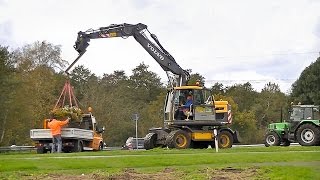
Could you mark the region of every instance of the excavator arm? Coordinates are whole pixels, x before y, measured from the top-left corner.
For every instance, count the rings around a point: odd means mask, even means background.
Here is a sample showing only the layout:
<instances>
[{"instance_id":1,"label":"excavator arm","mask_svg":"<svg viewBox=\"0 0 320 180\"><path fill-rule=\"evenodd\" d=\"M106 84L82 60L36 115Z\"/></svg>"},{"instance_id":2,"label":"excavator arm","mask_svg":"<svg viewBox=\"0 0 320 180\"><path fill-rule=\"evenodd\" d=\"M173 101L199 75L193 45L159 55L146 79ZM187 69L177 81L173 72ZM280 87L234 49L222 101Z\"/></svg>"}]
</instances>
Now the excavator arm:
<instances>
[{"instance_id":1,"label":"excavator arm","mask_svg":"<svg viewBox=\"0 0 320 180\"><path fill-rule=\"evenodd\" d=\"M186 85L190 75L186 70L182 69L168 51L166 51L160 43L155 35L149 32L146 25L140 23L135 25L131 24L113 24L109 26L100 28L95 30L91 29L84 32L78 32L78 36L74 46L75 50L80 54L73 63L67 68L65 72L68 73L68 70L79 60L81 56L85 53L91 39L107 38L118 37L126 38L132 35L138 43L157 61L162 68L167 74L169 80L172 86L177 86ZM146 32L149 33L154 42L148 39ZM171 73L175 76L173 77L169 74Z\"/></svg>"}]
</instances>

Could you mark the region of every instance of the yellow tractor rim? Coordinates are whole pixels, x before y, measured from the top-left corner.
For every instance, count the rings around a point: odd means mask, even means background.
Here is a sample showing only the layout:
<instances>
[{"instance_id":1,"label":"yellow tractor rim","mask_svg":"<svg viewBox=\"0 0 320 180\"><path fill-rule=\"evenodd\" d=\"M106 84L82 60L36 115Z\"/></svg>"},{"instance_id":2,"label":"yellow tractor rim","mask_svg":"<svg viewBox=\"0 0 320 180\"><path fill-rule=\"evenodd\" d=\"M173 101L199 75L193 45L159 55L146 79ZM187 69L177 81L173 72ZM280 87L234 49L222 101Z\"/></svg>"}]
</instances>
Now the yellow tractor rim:
<instances>
[{"instance_id":1,"label":"yellow tractor rim","mask_svg":"<svg viewBox=\"0 0 320 180\"><path fill-rule=\"evenodd\" d=\"M181 148L186 146L187 142L187 139L184 135L180 134L178 136L177 134L176 141L177 146Z\"/></svg>"},{"instance_id":2,"label":"yellow tractor rim","mask_svg":"<svg viewBox=\"0 0 320 180\"><path fill-rule=\"evenodd\" d=\"M230 140L228 136L226 135L221 135L220 138L220 143L221 147L228 147L230 143Z\"/></svg>"}]
</instances>

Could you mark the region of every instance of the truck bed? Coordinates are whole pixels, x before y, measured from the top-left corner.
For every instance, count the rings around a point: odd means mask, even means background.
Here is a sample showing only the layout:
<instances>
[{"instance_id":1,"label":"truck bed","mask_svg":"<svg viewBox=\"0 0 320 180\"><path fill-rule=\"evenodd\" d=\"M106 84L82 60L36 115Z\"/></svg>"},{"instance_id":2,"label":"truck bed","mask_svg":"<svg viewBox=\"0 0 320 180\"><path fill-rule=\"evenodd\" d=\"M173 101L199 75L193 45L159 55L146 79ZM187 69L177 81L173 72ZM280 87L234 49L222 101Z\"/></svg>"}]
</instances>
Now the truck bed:
<instances>
[{"instance_id":1,"label":"truck bed","mask_svg":"<svg viewBox=\"0 0 320 180\"><path fill-rule=\"evenodd\" d=\"M61 133L62 138L66 139L75 139L92 140L94 135L94 134L92 130L88 130L76 128L63 128L61 132L62 134ZM52 135L51 134L50 129L31 129L30 132L30 138L33 140L50 140L52 139Z\"/></svg>"}]
</instances>

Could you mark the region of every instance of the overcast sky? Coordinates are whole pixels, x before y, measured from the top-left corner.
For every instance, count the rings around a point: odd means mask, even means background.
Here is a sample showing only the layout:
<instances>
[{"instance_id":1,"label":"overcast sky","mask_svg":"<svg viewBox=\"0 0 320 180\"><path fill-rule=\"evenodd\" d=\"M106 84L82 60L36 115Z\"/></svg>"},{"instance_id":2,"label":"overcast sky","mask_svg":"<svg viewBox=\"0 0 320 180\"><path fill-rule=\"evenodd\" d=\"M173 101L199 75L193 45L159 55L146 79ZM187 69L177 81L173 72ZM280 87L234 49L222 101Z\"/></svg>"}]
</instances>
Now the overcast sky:
<instances>
[{"instance_id":1,"label":"overcast sky","mask_svg":"<svg viewBox=\"0 0 320 180\"><path fill-rule=\"evenodd\" d=\"M45 40L55 45L61 45L62 51L62 58L70 63L78 56L73 47L78 31L84 31L91 28L95 29L113 24L131 23L129 24L144 23L152 33L156 34L165 49L169 51L183 69L192 69L194 73L199 73L206 78L206 85L209 86L216 82L220 82L227 85L250 82L258 92L269 81L279 84L283 92L288 92L291 85L299 76L303 69L308 66L319 57L320 45L320 1L315 0L182 0L91 0L0 0L0 45L15 48L37 41ZM92 40L86 54L78 61L77 65L83 65L99 76L105 73L111 73L115 70L125 70L126 74L130 75L132 70L142 62L150 66L150 70L156 72L165 83L167 79L165 73L158 64L131 36L127 39L117 38Z\"/></svg>"}]
</instances>

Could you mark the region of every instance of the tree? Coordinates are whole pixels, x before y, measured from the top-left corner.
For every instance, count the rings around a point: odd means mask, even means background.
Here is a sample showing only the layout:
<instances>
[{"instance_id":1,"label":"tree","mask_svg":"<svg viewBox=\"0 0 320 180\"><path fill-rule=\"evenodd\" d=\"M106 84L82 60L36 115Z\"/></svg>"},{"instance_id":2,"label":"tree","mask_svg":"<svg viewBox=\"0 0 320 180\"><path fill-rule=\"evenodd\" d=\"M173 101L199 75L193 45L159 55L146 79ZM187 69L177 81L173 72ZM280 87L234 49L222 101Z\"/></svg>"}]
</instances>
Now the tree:
<instances>
[{"instance_id":1,"label":"tree","mask_svg":"<svg viewBox=\"0 0 320 180\"><path fill-rule=\"evenodd\" d=\"M256 115L258 128L263 129L265 129L269 123L278 122L280 122L280 120L282 116L283 110L286 109L287 103L287 98L285 94L280 91L279 85L269 82L264 87L261 92L258 96L256 100L256 102L251 108L255 113Z\"/></svg>"},{"instance_id":2,"label":"tree","mask_svg":"<svg viewBox=\"0 0 320 180\"><path fill-rule=\"evenodd\" d=\"M18 69L21 70L25 71L25 72L33 70L37 67L41 66L45 66L52 69L62 69L66 66L67 62L67 61L61 59L60 54L61 54L61 50L60 46L51 44L52 43L48 43L45 41L41 41L43 42L36 41L35 43L26 45L20 49L18 49L14 52L17 65Z\"/></svg>"},{"instance_id":3,"label":"tree","mask_svg":"<svg viewBox=\"0 0 320 180\"><path fill-rule=\"evenodd\" d=\"M91 77L96 75L92 74L90 70L81 65L82 66L77 66L72 70L70 74L71 80L71 84L73 87L75 91L75 95L79 101L80 100L81 100L88 91L88 81L93 78Z\"/></svg>"},{"instance_id":4,"label":"tree","mask_svg":"<svg viewBox=\"0 0 320 180\"><path fill-rule=\"evenodd\" d=\"M204 86L205 84L205 78L201 75L198 73L194 73L196 74L190 74L190 80L188 81L188 85L196 85L197 82L199 82L201 86Z\"/></svg>"},{"instance_id":5,"label":"tree","mask_svg":"<svg viewBox=\"0 0 320 180\"><path fill-rule=\"evenodd\" d=\"M237 84L227 88L226 93L227 96L232 96L234 100L238 105L239 109L239 111L249 110L254 103L255 105L255 100L258 94L252 87L252 85L248 82L244 84Z\"/></svg>"},{"instance_id":6,"label":"tree","mask_svg":"<svg viewBox=\"0 0 320 180\"><path fill-rule=\"evenodd\" d=\"M131 91L134 93L134 101L139 102L143 104L146 104L155 99L160 93L163 87L163 85L159 76L155 73L148 70L148 66L143 63L142 63L132 70L132 74L129 78Z\"/></svg>"},{"instance_id":7,"label":"tree","mask_svg":"<svg viewBox=\"0 0 320 180\"><path fill-rule=\"evenodd\" d=\"M15 80L13 76L14 68L12 60L12 55L13 54L8 51L8 47L4 47L0 46L0 103L0 109L2 109L2 111L0 114L0 145L3 144L4 138L5 140L5 135L8 129L7 130L7 125L9 121L9 115L12 103L11 102L13 95L14 97L13 89L15 84Z\"/></svg>"},{"instance_id":8,"label":"tree","mask_svg":"<svg viewBox=\"0 0 320 180\"><path fill-rule=\"evenodd\" d=\"M226 89L225 89L223 84L221 83L216 82L211 88L211 91L215 94L222 94L223 95L225 93Z\"/></svg>"},{"instance_id":9,"label":"tree","mask_svg":"<svg viewBox=\"0 0 320 180\"><path fill-rule=\"evenodd\" d=\"M304 69L299 78L293 83L292 88L292 92L290 95L292 100L297 103L300 102L303 104L312 104L319 105L320 103L320 56L317 60Z\"/></svg>"},{"instance_id":10,"label":"tree","mask_svg":"<svg viewBox=\"0 0 320 180\"><path fill-rule=\"evenodd\" d=\"M11 99L8 119L11 121L5 126L8 130L4 135L8 143L13 139L15 139L17 143L22 144L32 141L28 138L30 129L41 127L43 119L48 117L50 111L53 107L56 99L56 95L61 89L59 75L56 74L55 69L57 67L63 67L65 62L60 57L60 50L59 46L53 46L52 44L44 42L42 43L36 42L33 44L24 46L23 48L15 50L12 56L16 69L14 76L16 82L14 87L11 90L14 95Z\"/></svg>"}]
</instances>

